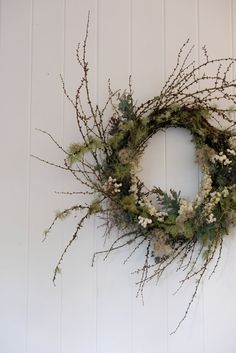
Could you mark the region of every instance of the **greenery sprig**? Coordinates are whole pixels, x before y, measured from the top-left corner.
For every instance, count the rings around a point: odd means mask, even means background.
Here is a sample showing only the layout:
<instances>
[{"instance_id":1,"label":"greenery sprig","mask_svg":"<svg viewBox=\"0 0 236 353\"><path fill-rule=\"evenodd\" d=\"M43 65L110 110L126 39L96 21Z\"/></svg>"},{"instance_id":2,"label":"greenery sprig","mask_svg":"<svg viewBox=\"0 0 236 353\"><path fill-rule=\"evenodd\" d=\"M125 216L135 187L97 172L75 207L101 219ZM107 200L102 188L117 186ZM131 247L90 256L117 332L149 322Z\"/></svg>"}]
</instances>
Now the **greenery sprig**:
<instances>
[{"instance_id":1,"label":"greenery sprig","mask_svg":"<svg viewBox=\"0 0 236 353\"><path fill-rule=\"evenodd\" d=\"M205 47L203 48L204 60L199 66L191 58L193 47L189 48L189 40L182 46L177 57L177 63L159 95L137 106L135 102L130 78L128 90L113 92L109 81L107 101L103 107L93 104L90 95L88 76L89 67L86 57L86 51L88 35L88 20L85 37L82 47L78 46L76 53L77 60L83 71L83 75L74 99L68 94L62 79L64 93L74 108L78 129L80 142L72 143L66 151L51 135L44 131L64 154L63 164L58 165L38 157L38 159L69 172L78 183L78 191L83 186L87 191L68 192L67 194L93 195L93 201L88 204L78 204L57 213L51 225L45 232L46 237L58 219L64 219L73 213L82 214L71 239L64 250L56 266L53 279L54 282L66 253L77 237L83 223L95 214L104 220L105 234L111 233L113 228L119 229L119 234L108 250L98 252L93 256L103 253L106 257L112 252L120 248L133 246L129 258L141 245L146 244L146 250L143 266L136 271L140 276L137 293L143 295L144 285L153 279L159 279L167 267L175 262L177 270L183 269L185 275L178 290L190 279L195 278L196 284L185 313L173 333L177 330L186 317L210 263L214 260L215 264L212 273L216 270L221 256L223 240L231 224L236 224L236 139L234 114L236 97L233 91L235 87L235 79L231 79L231 70L236 61L234 58L210 59ZM182 198L181 193L173 190L165 191L156 186L151 189L147 188L138 176L140 160L150 139L159 131L170 127L181 127L190 131L196 152L196 160L202 172L202 180L199 192L193 201ZM85 92L87 99L86 114L81 97L81 92ZM106 114L109 104L113 109L112 117L107 121ZM219 108L217 102L228 104L227 108ZM207 74L213 67L217 67L214 74Z\"/></svg>"}]
</instances>

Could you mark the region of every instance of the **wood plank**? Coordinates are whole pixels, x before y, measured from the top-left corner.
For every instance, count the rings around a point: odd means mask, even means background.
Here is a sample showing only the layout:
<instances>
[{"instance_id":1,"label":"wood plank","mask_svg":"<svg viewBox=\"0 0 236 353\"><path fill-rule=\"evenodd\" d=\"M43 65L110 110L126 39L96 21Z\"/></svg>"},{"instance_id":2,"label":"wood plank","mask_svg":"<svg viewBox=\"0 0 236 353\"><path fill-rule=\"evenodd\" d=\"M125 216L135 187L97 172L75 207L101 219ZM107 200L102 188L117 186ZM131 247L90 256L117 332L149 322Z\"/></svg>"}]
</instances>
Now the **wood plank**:
<instances>
[{"instance_id":1,"label":"wood plank","mask_svg":"<svg viewBox=\"0 0 236 353\"><path fill-rule=\"evenodd\" d=\"M235 348L235 336L236 308L235 301L236 287L234 275L236 268L236 261L235 257L236 245L235 229L231 229L229 236L224 241L223 250L220 263L215 274L209 281L206 276L204 288L204 305L205 327L205 338L206 352L210 352L221 353L222 351L233 352ZM208 49L209 54L211 58L235 56L235 18L236 2L228 0L222 1L214 1L209 0L205 1L200 1L199 11L200 25L200 46L205 44ZM211 19L211 26L209 26L209 16Z\"/></svg>"},{"instance_id":2,"label":"wood plank","mask_svg":"<svg viewBox=\"0 0 236 353\"><path fill-rule=\"evenodd\" d=\"M59 225L49 236L46 242L42 244L43 232L51 222L56 210L60 209L61 203L60 198L53 191L60 189L62 172L55 168L50 167L32 158L31 165L30 202L30 238L29 249L30 253L29 262L29 283L28 294L29 302L28 325L28 337L27 352L60 352L60 336L61 292L60 281L55 288L52 282L53 270L59 255L61 239L61 230ZM62 100L63 96L60 87L59 73L61 72L63 60L63 2L52 0L46 2L33 1L33 26L32 69L31 134L31 153L56 163L61 163L61 155L56 147L48 137L35 130L35 128L40 128L52 134L60 143L62 139Z\"/></svg>"},{"instance_id":3,"label":"wood plank","mask_svg":"<svg viewBox=\"0 0 236 353\"><path fill-rule=\"evenodd\" d=\"M6 353L12 353L25 352L27 309L27 266L28 224L28 203L29 141L29 113L28 108L29 102L30 74L29 70L30 60L30 41L31 5L29 0L24 0L20 2L11 2L3 0L1 4L1 20L0 45L1 59L0 74L1 78L0 89L1 102L0 106L1 126L0 135L1 181L0 185L1 201L0 205L1 219L0 238L1 242L0 251L0 276L1 280L0 303L0 346L2 351Z\"/></svg>"},{"instance_id":4,"label":"wood plank","mask_svg":"<svg viewBox=\"0 0 236 353\"><path fill-rule=\"evenodd\" d=\"M78 239L71 247L62 265L62 311L61 334L62 346L61 348L63 353L89 352L96 352L96 267L91 267L92 256L95 250L95 239L94 223L93 219L89 219L85 225L79 232ZM66 3L65 10L65 31L64 54L65 56L64 69L62 73L69 94L74 97L76 90L80 83L81 72L75 55L78 42L84 41L88 12L90 9L90 16L89 33L87 49L87 55L89 63L89 73L90 93L94 101L96 85L96 1L93 0L84 2L82 1L72 0ZM81 142L80 136L77 125L74 110L69 101L65 97L64 102L64 133L63 144L66 149L70 143L77 142ZM61 224L63 231L63 236L61 250L66 246L73 233L80 216L75 218L73 216ZM84 189L72 175L64 173L61 188L65 191L83 191ZM63 196L63 207L69 207L74 204L89 202L92 197L87 198L83 195L75 195L75 197L67 196ZM84 106L85 111L88 112L84 95L82 95L81 100Z\"/></svg>"}]
</instances>

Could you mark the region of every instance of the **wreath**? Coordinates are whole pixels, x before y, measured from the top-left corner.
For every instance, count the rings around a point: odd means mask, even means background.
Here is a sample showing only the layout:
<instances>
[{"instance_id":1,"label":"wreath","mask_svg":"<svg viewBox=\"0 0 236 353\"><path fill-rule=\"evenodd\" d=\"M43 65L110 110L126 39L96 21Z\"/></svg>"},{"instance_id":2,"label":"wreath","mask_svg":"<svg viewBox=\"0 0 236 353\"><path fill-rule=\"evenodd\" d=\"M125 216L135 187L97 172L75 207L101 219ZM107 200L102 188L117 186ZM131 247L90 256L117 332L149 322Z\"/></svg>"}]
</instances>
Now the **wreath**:
<instances>
[{"instance_id":1,"label":"wreath","mask_svg":"<svg viewBox=\"0 0 236 353\"><path fill-rule=\"evenodd\" d=\"M230 71L236 60L232 58L216 59L209 59L207 49L203 47L204 61L198 65L190 59L193 47L189 48L189 42L184 43L179 52L176 65L159 95L140 105L134 102L131 78L127 92L113 91L108 82L108 98L103 108L93 104L90 95L88 80L88 63L86 57L86 50L88 35L88 23L82 49L78 45L76 56L79 64L83 70L81 82L73 99L69 96L62 78L63 91L75 110L75 115L81 142L72 143L66 151L49 133L40 130L49 136L65 155L62 165L58 165L44 159L36 158L71 173L85 191L63 192L66 194L89 196L92 200L80 203L56 213L52 223L45 233L45 238L58 220L65 218L72 214L82 214L71 238L61 255L54 271L54 282L66 252L77 238L79 232L85 221L93 215L101 216L107 236L115 227L119 232L109 249L94 254L93 261L96 255L104 253L106 258L111 252L124 247L131 248L129 258L141 246L146 246L143 266L136 271L141 275L138 285L138 294L142 295L145 283L153 279L159 279L167 267L175 261L177 269L184 269L185 276L181 282L180 287L189 279L194 277L196 281L195 288L184 315L177 326L176 331L187 315L198 290L199 285L211 262L215 260L214 273L220 260L224 236L228 234L230 225L236 223L236 134L234 129L235 123L233 116L236 98L232 90L235 86L235 79L229 79ZM183 198L178 190L163 190L156 186L149 190L139 178L140 160L150 139L159 131L171 127L181 127L190 131L196 152L196 160L202 172L202 179L199 191L193 201ZM88 113L86 114L81 98L82 91L86 92ZM114 109L111 118L107 121L106 114L109 104ZM223 109L217 105L219 101L228 103L229 107ZM211 75L205 73L212 67L216 67L215 74Z\"/></svg>"}]
</instances>

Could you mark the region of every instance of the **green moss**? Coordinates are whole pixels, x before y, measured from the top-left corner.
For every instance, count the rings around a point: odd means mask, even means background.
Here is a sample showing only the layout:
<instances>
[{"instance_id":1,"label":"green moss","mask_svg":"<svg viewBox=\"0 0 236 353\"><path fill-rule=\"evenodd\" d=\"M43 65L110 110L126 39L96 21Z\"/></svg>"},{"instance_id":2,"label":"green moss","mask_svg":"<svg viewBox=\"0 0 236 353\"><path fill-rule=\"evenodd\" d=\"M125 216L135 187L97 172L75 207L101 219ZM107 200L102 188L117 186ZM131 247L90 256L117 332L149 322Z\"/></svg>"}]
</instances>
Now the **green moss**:
<instances>
[{"instance_id":1,"label":"green moss","mask_svg":"<svg viewBox=\"0 0 236 353\"><path fill-rule=\"evenodd\" d=\"M73 143L69 145L68 152L67 160L70 166L79 161L80 161L81 157L85 152L85 146L77 143Z\"/></svg>"},{"instance_id":2,"label":"green moss","mask_svg":"<svg viewBox=\"0 0 236 353\"><path fill-rule=\"evenodd\" d=\"M123 197L120 201L121 206L127 211L132 213L137 214L139 213L138 210L136 203L137 200L136 199L134 195L131 195Z\"/></svg>"},{"instance_id":3,"label":"green moss","mask_svg":"<svg viewBox=\"0 0 236 353\"><path fill-rule=\"evenodd\" d=\"M88 138L88 142L83 144L74 143L70 144L67 152L68 152L67 160L70 166L81 161L85 154L89 152L95 151L98 149L100 149L104 147L103 141L97 138L92 137L94 136L89 136Z\"/></svg>"},{"instance_id":4,"label":"green moss","mask_svg":"<svg viewBox=\"0 0 236 353\"><path fill-rule=\"evenodd\" d=\"M171 236L175 238L176 237L180 235L180 230L178 226L176 225L169 225L163 224L163 228L165 229L167 233L171 235Z\"/></svg>"},{"instance_id":5,"label":"green moss","mask_svg":"<svg viewBox=\"0 0 236 353\"><path fill-rule=\"evenodd\" d=\"M94 200L89 206L90 212L91 215L97 213L102 212L101 200L99 199Z\"/></svg>"},{"instance_id":6,"label":"green moss","mask_svg":"<svg viewBox=\"0 0 236 353\"><path fill-rule=\"evenodd\" d=\"M56 213L55 217L58 219L63 220L68 217L71 213L71 209L66 209L62 211L56 211Z\"/></svg>"},{"instance_id":7,"label":"green moss","mask_svg":"<svg viewBox=\"0 0 236 353\"><path fill-rule=\"evenodd\" d=\"M190 239L192 238L194 234L194 230L191 222L185 222L184 224L183 231L185 238Z\"/></svg>"}]
</instances>

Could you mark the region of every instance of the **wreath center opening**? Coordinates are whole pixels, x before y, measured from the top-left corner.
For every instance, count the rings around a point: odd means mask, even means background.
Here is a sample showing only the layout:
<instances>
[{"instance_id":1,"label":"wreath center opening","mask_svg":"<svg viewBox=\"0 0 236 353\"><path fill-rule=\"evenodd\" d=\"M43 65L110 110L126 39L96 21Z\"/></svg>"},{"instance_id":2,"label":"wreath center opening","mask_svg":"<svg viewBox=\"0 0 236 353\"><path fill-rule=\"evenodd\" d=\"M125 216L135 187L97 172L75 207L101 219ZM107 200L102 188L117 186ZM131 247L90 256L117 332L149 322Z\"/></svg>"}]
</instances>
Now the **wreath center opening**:
<instances>
[{"instance_id":1,"label":"wreath center opening","mask_svg":"<svg viewBox=\"0 0 236 353\"><path fill-rule=\"evenodd\" d=\"M169 128L164 131L159 131L149 140L146 148L140 161L140 170L137 175L148 189L152 189L154 187L159 187L163 190L175 189L176 191L181 190L181 196L190 200L194 200L199 188L199 169L197 164L195 161L195 147L191 140L192 136L189 130L182 128Z\"/></svg>"}]
</instances>

